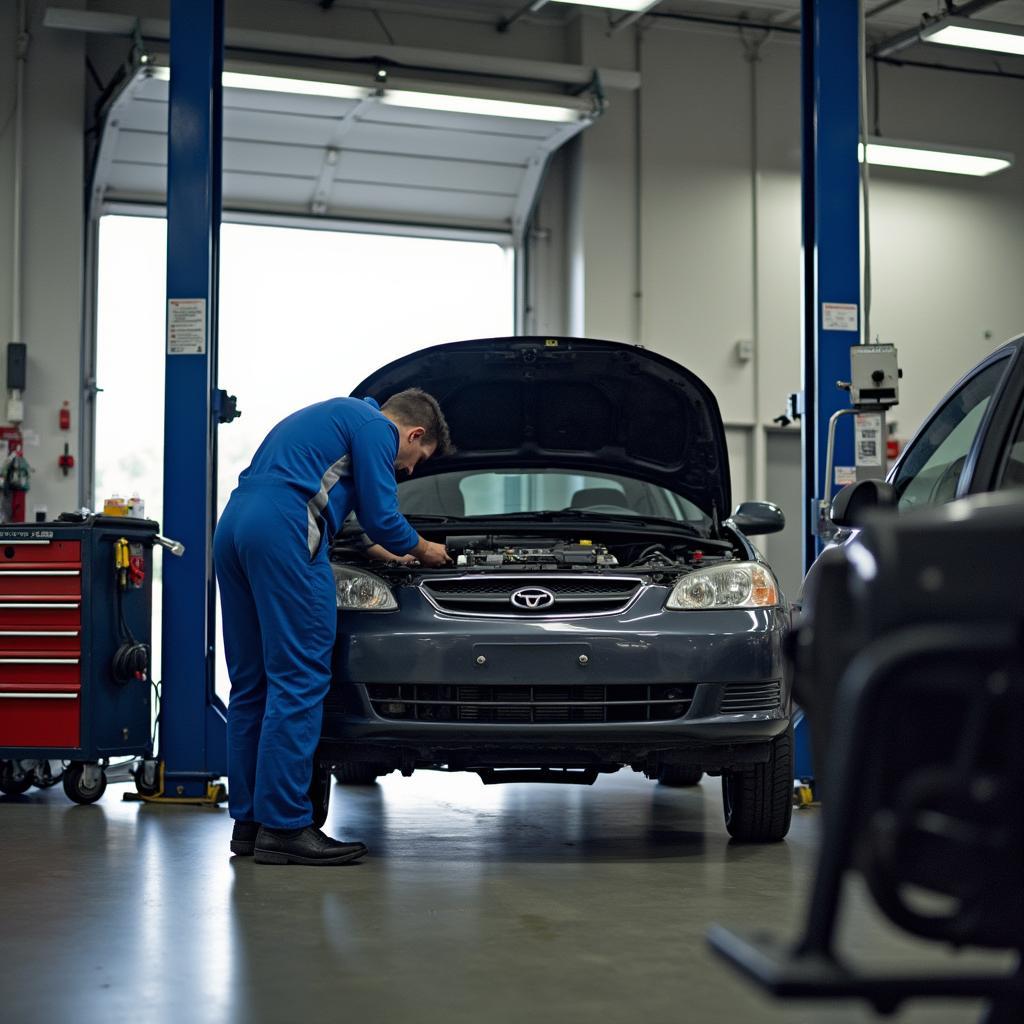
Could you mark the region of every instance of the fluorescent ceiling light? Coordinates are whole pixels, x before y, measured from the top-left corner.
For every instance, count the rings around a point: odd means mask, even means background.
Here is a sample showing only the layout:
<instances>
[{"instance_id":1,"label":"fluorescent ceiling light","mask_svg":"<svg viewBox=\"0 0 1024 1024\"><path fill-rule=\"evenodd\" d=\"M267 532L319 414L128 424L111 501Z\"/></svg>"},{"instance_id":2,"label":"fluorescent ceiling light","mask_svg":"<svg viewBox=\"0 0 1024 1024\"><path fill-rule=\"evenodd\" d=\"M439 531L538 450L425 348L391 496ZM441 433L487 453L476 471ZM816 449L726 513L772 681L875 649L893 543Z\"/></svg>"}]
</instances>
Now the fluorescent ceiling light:
<instances>
[{"instance_id":1,"label":"fluorescent ceiling light","mask_svg":"<svg viewBox=\"0 0 1024 1024\"><path fill-rule=\"evenodd\" d=\"M387 105L452 112L569 123L580 119L582 111L570 107L484 98L466 95L442 94L385 88L380 98L380 102Z\"/></svg>"},{"instance_id":2,"label":"fluorescent ceiling light","mask_svg":"<svg viewBox=\"0 0 1024 1024\"><path fill-rule=\"evenodd\" d=\"M869 138L867 148L867 163L875 165L978 176L987 176L1012 166L1014 159L1013 154L993 151L958 149L908 142ZM864 148L862 144L857 148L859 161L864 163Z\"/></svg>"},{"instance_id":3,"label":"fluorescent ceiling light","mask_svg":"<svg viewBox=\"0 0 1024 1024\"><path fill-rule=\"evenodd\" d=\"M339 83L313 81L234 72L222 72L222 87L301 95L307 95L346 99L362 99L368 95L368 88Z\"/></svg>"},{"instance_id":4,"label":"fluorescent ceiling light","mask_svg":"<svg viewBox=\"0 0 1024 1024\"><path fill-rule=\"evenodd\" d=\"M584 6L597 7L632 12L644 12L654 6L660 0L552 0L556 2Z\"/></svg>"},{"instance_id":5,"label":"fluorescent ceiling light","mask_svg":"<svg viewBox=\"0 0 1024 1024\"><path fill-rule=\"evenodd\" d=\"M243 89L299 95L308 95L347 99L362 99L372 91L367 87L360 87L347 84L307 80L225 71L222 75L222 86L226 88ZM170 81L170 68L155 65L150 67L152 77L164 81Z\"/></svg>"},{"instance_id":6,"label":"fluorescent ceiling light","mask_svg":"<svg viewBox=\"0 0 1024 1024\"><path fill-rule=\"evenodd\" d=\"M943 18L920 31L920 38L926 42L1020 55L1024 55L1024 27L957 17Z\"/></svg>"},{"instance_id":7,"label":"fluorescent ceiling light","mask_svg":"<svg viewBox=\"0 0 1024 1024\"><path fill-rule=\"evenodd\" d=\"M453 93L439 93L384 87L368 84L364 86L225 71L222 75L223 88L358 100L375 97L382 103L388 105L451 112L566 123L577 121L586 114L582 108L542 102L527 102ZM152 77L166 82L170 79L170 68L153 65L150 70Z\"/></svg>"}]
</instances>

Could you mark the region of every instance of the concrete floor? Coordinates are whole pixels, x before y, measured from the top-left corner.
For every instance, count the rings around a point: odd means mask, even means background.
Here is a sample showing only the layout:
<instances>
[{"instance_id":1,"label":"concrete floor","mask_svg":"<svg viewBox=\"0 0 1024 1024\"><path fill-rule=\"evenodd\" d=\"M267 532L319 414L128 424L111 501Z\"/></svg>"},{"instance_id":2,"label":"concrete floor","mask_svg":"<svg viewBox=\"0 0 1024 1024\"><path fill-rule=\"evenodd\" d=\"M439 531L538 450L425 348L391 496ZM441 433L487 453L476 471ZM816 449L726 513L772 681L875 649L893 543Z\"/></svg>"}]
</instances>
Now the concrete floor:
<instances>
[{"instance_id":1,"label":"concrete floor","mask_svg":"<svg viewBox=\"0 0 1024 1024\"><path fill-rule=\"evenodd\" d=\"M132 1019L148 1023L333 1020L412 1023L633 1022L844 1024L877 1019L860 1005L772 1004L710 955L702 937L709 922L795 931L816 845L818 812L798 811L788 842L770 847L733 846L722 828L719 781L707 779L695 790L666 790L628 772L603 778L592 788L543 785L482 786L475 776L420 773L408 780L392 775L372 788L335 790L329 829L368 842L372 855L360 866L325 869L263 867L228 854L229 820L225 811L121 804L124 786L112 786L98 805L78 808L56 790L0 799L0 1019L6 1024L57 1024ZM860 895L848 916L843 939L860 960L889 968L948 963L952 958L896 936ZM918 1004L897 1019L916 1024L960 1024L980 1017L978 1003ZM961 956L955 965L976 966L982 958Z\"/></svg>"}]
</instances>

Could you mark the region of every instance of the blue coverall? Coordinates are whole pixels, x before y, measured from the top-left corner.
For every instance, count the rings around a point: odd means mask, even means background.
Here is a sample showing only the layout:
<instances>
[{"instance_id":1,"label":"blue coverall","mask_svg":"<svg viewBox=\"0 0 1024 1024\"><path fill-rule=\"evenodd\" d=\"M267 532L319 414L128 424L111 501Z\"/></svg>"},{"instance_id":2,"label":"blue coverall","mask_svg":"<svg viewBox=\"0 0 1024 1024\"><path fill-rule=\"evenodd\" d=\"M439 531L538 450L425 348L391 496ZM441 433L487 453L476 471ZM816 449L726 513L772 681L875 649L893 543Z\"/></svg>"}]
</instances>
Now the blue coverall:
<instances>
[{"instance_id":1,"label":"blue coverall","mask_svg":"<svg viewBox=\"0 0 1024 1024\"><path fill-rule=\"evenodd\" d=\"M337 398L299 410L273 428L240 478L214 533L214 558L221 599L226 658L231 685L227 727L230 813L235 820L258 822L271 828L294 829L310 825L313 816L308 796L313 757L321 731L323 702L329 688L337 621L336 589L328 557L330 539L353 509L369 538L398 554L408 553L418 544L418 534L398 510L395 464L399 448L399 431L372 399Z\"/></svg>"}]
</instances>

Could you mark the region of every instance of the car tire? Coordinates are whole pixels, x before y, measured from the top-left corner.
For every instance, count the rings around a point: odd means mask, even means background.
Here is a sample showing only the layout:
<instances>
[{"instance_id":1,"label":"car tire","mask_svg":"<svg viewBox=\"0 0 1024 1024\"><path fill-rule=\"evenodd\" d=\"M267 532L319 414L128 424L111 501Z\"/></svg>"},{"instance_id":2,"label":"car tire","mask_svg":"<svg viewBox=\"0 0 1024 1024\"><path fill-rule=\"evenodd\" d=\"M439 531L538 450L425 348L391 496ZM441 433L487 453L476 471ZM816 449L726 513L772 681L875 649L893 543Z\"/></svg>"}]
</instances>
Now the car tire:
<instances>
[{"instance_id":1,"label":"car tire","mask_svg":"<svg viewBox=\"0 0 1024 1024\"><path fill-rule=\"evenodd\" d=\"M672 788L678 788L693 787L699 784L704 774L702 767L691 765L663 765L659 771L657 780L660 785Z\"/></svg>"},{"instance_id":2,"label":"car tire","mask_svg":"<svg viewBox=\"0 0 1024 1024\"><path fill-rule=\"evenodd\" d=\"M726 828L730 835L738 841L762 843L781 841L789 831L792 813L793 795L793 735L791 726L772 742L771 753L768 762L733 769L724 773L722 779L723 804Z\"/></svg>"},{"instance_id":3,"label":"car tire","mask_svg":"<svg viewBox=\"0 0 1024 1024\"><path fill-rule=\"evenodd\" d=\"M384 774L377 765L371 763L355 762L337 764L333 774L337 783L343 785L373 785L381 774Z\"/></svg>"},{"instance_id":4,"label":"car tire","mask_svg":"<svg viewBox=\"0 0 1024 1024\"><path fill-rule=\"evenodd\" d=\"M24 773L18 778L15 773L14 762L10 761L2 761L0 765L0 793L9 796L20 796L27 792L33 784L32 773Z\"/></svg>"}]
</instances>

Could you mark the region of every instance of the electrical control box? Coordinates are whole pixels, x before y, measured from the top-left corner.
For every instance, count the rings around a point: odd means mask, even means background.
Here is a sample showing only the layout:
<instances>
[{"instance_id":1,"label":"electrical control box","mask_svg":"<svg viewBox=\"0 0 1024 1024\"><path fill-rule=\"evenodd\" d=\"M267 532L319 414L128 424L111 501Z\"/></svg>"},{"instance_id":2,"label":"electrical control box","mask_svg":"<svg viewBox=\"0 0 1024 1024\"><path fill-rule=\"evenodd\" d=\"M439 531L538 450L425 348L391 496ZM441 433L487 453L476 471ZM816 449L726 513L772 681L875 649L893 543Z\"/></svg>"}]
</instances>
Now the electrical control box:
<instances>
[{"instance_id":1,"label":"electrical control box","mask_svg":"<svg viewBox=\"0 0 1024 1024\"><path fill-rule=\"evenodd\" d=\"M874 406L884 408L899 404L899 372L896 347L890 344L855 345L850 349L851 372L851 401L854 407Z\"/></svg>"},{"instance_id":2,"label":"electrical control box","mask_svg":"<svg viewBox=\"0 0 1024 1024\"><path fill-rule=\"evenodd\" d=\"M93 763L112 756L151 755L151 681L147 664L132 663L130 672L119 667L118 656L129 644L149 647L151 641L153 544L159 526L153 521L90 515L64 521L0 525L0 759L50 758Z\"/></svg>"}]
</instances>

